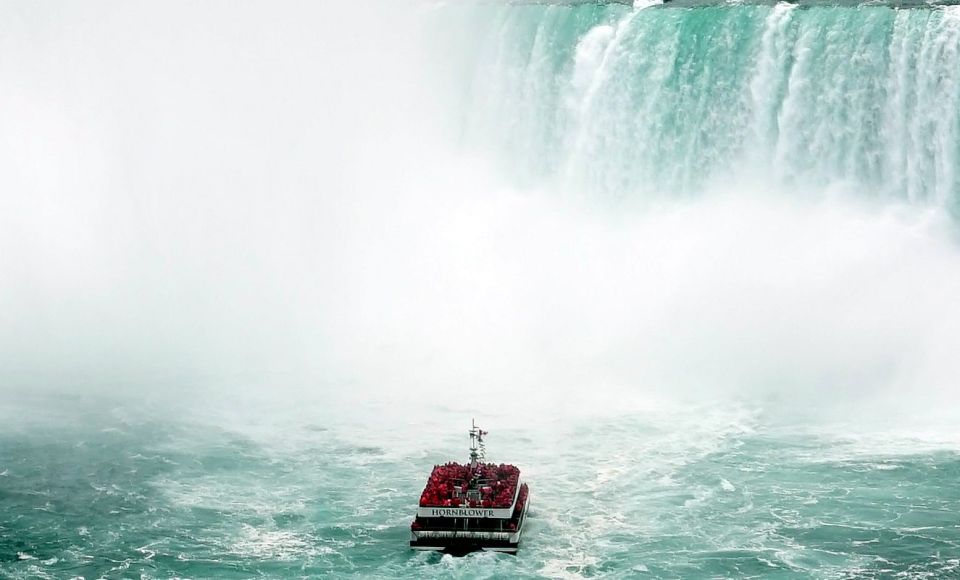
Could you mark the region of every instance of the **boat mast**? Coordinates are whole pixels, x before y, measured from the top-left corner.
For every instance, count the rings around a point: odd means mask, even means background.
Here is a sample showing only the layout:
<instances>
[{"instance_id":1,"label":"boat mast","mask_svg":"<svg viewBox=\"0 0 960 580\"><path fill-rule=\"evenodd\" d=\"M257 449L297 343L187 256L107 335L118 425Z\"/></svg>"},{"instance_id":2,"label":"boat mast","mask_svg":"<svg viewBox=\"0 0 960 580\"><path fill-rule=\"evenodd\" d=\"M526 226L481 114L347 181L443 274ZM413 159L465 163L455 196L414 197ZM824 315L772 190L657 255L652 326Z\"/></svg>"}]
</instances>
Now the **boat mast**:
<instances>
[{"instance_id":1,"label":"boat mast","mask_svg":"<svg viewBox=\"0 0 960 580\"><path fill-rule=\"evenodd\" d=\"M475 419L472 419L472 426L469 432L471 443L470 451L471 469L475 469L480 461L485 461L485 446L482 438L489 433L480 429L475 423Z\"/></svg>"}]
</instances>

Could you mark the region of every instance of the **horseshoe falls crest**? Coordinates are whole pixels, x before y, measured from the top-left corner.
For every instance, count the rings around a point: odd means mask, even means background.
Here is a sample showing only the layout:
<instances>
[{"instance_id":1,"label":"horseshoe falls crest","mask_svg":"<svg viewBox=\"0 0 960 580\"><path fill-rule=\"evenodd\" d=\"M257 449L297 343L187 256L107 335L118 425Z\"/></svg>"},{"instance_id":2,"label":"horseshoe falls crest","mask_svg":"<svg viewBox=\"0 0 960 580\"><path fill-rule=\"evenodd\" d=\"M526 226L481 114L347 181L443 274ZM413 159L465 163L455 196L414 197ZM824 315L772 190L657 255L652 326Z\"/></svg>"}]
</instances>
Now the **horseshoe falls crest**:
<instances>
[{"instance_id":1,"label":"horseshoe falls crest","mask_svg":"<svg viewBox=\"0 0 960 580\"><path fill-rule=\"evenodd\" d=\"M960 13L955 6L906 3L671 3L263 2L142 4L98 0L83 5L9 2L0 6L0 394L0 578L960 578L960 437L957 382L960 375ZM531 510L519 554L476 553L463 557L409 551L409 525L432 466L466 457L466 429L473 418L488 431L487 458L520 466L531 486Z\"/></svg>"},{"instance_id":2,"label":"horseshoe falls crest","mask_svg":"<svg viewBox=\"0 0 960 580\"><path fill-rule=\"evenodd\" d=\"M642 10L619 6L569 8L560 6L498 8L477 44L480 62L468 134L513 162L513 169L528 180L544 179L576 191L599 191L619 197L693 194L718 182L745 179L769 189L805 190L842 182L865 195L950 206L957 191L958 78L955 66L960 22L955 8L896 9L886 6L808 6L792 4L754 5Z\"/></svg>"}]
</instances>

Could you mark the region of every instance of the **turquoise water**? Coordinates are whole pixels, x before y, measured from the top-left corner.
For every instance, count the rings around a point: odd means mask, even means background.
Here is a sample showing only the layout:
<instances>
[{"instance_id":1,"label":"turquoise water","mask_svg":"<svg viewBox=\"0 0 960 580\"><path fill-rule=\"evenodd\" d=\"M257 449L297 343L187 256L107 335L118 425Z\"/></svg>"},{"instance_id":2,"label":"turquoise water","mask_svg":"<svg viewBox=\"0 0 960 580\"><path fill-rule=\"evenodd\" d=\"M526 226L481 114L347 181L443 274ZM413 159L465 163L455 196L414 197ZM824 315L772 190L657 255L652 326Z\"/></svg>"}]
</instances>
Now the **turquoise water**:
<instances>
[{"instance_id":1,"label":"turquoise water","mask_svg":"<svg viewBox=\"0 0 960 580\"><path fill-rule=\"evenodd\" d=\"M955 215L960 197L960 18L957 8L754 3L693 5L441 3L403 5L376 27L377 10L249 3L228 18L215 4L160 15L130 4L102 21L66 5L56 15L20 6L1 26L0 84L3 184L0 249L0 578L960 578L960 433L955 408L960 281ZM465 458L471 418L490 431L488 459L520 465L531 487L531 512L519 555L480 553L460 558L408 550L408 527L431 466Z\"/></svg>"},{"instance_id":2,"label":"turquoise water","mask_svg":"<svg viewBox=\"0 0 960 580\"><path fill-rule=\"evenodd\" d=\"M745 406L670 408L508 427L490 435L490 454L523 464L533 487L533 511L520 555L476 554L461 558L409 551L404 544L420 485L434 463L464 454L464 433L439 434L443 421L429 422L407 441L331 417L331 413L315 406L295 411L270 404L235 415L222 410L232 404L224 399L217 409L176 419L161 418L133 405L73 401L69 409L48 409L51 425L8 415L0 455L3 471L0 570L11 578L228 577L436 577L729 577L822 578L949 577L960 572L960 530L956 523L960 456L934 441L875 438L788 428Z\"/></svg>"}]
</instances>

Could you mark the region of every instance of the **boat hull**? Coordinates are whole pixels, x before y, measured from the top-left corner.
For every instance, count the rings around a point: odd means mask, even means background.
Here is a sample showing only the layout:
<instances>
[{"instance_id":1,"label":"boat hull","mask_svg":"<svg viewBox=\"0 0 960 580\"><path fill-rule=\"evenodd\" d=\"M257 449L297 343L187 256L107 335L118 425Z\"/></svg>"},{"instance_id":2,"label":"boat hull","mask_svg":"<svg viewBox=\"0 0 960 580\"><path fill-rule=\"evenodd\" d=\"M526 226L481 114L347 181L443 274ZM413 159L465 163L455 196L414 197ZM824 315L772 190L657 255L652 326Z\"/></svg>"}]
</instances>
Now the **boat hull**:
<instances>
[{"instance_id":1,"label":"boat hull","mask_svg":"<svg viewBox=\"0 0 960 580\"><path fill-rule=\"evenodd\" d=\"M458 538L441 541L432 540L411 540L410 545L412 549L422 551L438 551L455 555L463 555L474 552L483 551L490 551L514 554L519 550L519 540L515 543L507 541L491 541L475 540L467 538Z\"/></svg>"},{"instance_id":2,"label":"boat hull","mask_svg":"<svg viewBox=\"0 0 960 580\"><path fill-rule=\"evenodd\" d=\"M526 515L529 510L529 498L517 521L516 531L510 532L500 532L465 530L443 530L423 529L411 531L410 542L410 547L415 550L426 551L440 551L456 555L461 555L478 551L491 551L515 554L518 551L523 532Z\"/></svg>"}]
</instances>

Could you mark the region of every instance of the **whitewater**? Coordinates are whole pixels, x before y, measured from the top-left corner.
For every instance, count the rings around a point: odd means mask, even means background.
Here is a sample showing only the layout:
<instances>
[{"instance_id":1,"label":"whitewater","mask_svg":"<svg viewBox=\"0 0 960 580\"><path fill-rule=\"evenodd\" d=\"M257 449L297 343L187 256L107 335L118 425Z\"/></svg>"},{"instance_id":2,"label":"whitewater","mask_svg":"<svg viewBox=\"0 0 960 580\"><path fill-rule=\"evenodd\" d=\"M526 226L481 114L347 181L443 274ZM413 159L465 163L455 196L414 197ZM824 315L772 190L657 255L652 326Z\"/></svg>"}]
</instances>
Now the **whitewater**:
<instances>
[{"instance_id":1,"label":"whitewater","mask_svg":"<svg viewBox=\"0 0 960 580\"><path fill-rule=\"evenodd\" d=\"M10 2L0 5L0 555L0 576L14 578L960 578L960 432L957 412L960 332L960 10L950 5L890 3L669 3L355 2L132 3L98 0L87 4ZM519 465L531 486L532 507L520 553L453 556L408 550L408 527L432 465L465 458L471 418L488 429L487 458Z\"/></svg>"}]
</instances>

